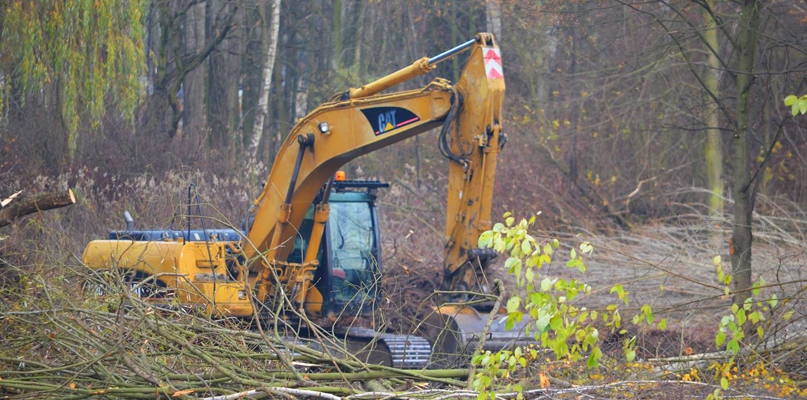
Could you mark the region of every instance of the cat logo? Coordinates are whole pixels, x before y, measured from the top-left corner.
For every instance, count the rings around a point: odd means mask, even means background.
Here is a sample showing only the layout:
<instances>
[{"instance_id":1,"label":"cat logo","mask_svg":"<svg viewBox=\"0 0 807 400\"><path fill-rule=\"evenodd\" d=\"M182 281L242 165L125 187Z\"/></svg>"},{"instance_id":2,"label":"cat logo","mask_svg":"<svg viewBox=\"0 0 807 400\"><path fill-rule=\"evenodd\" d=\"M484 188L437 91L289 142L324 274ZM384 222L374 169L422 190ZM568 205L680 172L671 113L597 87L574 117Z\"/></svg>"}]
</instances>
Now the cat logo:
<instances>
[{"instance_id":1,"label":"cat logo","mask_svg":"<svg viewBox=\"0 0 807 400\"><path fill-rule=\"evenodd\" d=\"M406 109L399 107L374 107L361 110L367 119L373 129L374 134L377 136L384 134L399 128L416 122L420 120L414 113Z\"/></svg>"}]
</instances>

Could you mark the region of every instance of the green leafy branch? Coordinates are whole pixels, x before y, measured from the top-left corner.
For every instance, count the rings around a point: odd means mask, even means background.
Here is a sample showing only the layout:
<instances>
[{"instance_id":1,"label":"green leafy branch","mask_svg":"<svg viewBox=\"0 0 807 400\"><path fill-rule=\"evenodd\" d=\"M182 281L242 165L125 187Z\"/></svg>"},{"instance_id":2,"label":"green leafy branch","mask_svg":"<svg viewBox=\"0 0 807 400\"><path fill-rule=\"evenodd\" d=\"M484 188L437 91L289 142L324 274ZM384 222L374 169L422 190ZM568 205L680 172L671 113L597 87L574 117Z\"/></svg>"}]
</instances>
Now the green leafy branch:
<instances>
[{"instance_id":1,"label":"green leafy branch","mask_svg":"<svg viewBox=\"0 0 807 400\"><path fill-rule=\"evenodd\" d=\"M807 94L804 95L798 98L796 95L791 95L787 96L784 100L784 105L790 107L793 116L800 114L804 115L807 111Z\"/></svg>"},{"instance_id":2,"label":"green leafy branch","mask_svg":"<svg viewBox=\"0 0 807 400\"><path fill-rule=\"evenodd\" d=\"M540 271L543 266L551 264L560 251L561 245L557 239L540 240L529 234L529 228L535 223L536 215L518 221L508 212L503 215L505 223L496 223L492 229L481 234L477 244L481 248L493 248L496 252L507 255L504 265L510 275L515 277L516 287L513 295L506 304L505 326L509 331L526 319L525 334L539 343L541 348L551 351L557 360L564 359L572 362L584 359L588 369L596 368L602 355L599 331L592 323L600 319L613 331L621 329L622 320L616 304L609 305L605 311L590 310L572 304L577 297L590 295L592 287L575 279L541 277ZM533 348L516 347L512 350L504 350L493 353L488 351L474 355L471 362L478 367L470 386L479 392L479 399L495 398L490 389L497 379L507 378L519 367L525 368L531 360L536 360L538 352ZM570 250L565 265L585 273L586 265L584 257L592 254L594 247L587 241ZM655 324L651 306L645 305L634 319L635 324ZM636 357L635 337L624 340L623 349L626 359L630 361ZM620 301L628 304L627 293L621 284L610 288ZM666 319L658 323L661 330L666 324ZM516 385L510 388L520 393L520 387ZM623 328L619 334L627 333Z\"/></svg>"}]
</instances>

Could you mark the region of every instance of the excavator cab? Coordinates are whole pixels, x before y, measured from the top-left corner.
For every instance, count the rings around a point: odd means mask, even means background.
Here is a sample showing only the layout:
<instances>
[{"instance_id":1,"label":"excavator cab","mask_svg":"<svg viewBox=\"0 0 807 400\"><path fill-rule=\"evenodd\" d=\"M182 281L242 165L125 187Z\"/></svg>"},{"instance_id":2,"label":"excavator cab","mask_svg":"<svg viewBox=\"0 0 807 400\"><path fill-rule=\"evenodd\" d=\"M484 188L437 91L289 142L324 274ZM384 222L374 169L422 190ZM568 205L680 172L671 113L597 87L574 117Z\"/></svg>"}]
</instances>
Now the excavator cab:
<instances>
[{"instance_id":1,"label":"excavator cab","mask_svg":"<svg viewBox=\"0 0 807 400\"><path fill-rule=\"evenodd\" d=\"M329 198L330 214L317 257L319 264L313 280L315 286L323 296L323 315L334 317L344 316L359 317L368 317L372 315L375 306L380 298L381 259L380 254L380 233L378 221L378 213L375 203L377 190L390 185L377 181L355 181L335 181ZM295 240L294 248L287 261L300 263L307 251L307 239L310 235L314 222L315 205L312 204L305 216ZM321 194L314 204L320 203Z\"/></svg>"}]
</instances>

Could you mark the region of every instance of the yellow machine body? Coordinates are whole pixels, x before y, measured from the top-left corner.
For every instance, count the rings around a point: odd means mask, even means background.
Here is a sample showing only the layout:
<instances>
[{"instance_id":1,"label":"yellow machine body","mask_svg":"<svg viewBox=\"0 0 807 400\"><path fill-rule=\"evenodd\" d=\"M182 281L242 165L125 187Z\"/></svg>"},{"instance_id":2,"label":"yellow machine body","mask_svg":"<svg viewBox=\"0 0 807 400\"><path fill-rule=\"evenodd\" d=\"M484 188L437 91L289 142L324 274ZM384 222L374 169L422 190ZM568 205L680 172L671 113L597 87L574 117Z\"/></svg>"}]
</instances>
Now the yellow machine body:
<instances>
[{"instance_id":1,"label":"yellow machine body","mask_svg":"<svg viewBox=\"0 0 807 400\"><path fill-rule=\"evenodd\" d=\"M85 251L83 260L86 265L103 270L119 268L125 271L138 272L152 281L142 282L152 291L158 290L163 293L150 293L150 298L161 303L170 303L205 309L210 315L247 317L252 316L253 309L249 299L246 295L244 283L230 280L220 271L226 271L225 259L226 243L187 242L181 241L149 241L97 240L89 243Z\"/></svg>"}]
</instances>

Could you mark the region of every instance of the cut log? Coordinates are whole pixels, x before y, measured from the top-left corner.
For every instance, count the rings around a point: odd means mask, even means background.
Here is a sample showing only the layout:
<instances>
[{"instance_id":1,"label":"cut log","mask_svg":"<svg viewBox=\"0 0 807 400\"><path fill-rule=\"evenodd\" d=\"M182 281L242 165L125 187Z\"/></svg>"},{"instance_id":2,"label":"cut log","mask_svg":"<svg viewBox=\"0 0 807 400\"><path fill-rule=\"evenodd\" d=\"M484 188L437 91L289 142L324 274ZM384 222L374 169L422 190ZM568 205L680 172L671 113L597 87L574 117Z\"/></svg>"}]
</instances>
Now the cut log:
<instances>
[{"instance_id":1,"label":"cut log","mask_svg":"<svg viewBox=\"0 0 807 400\"><path fill-rule=\"evenodd\" d=\"M66 192L58 193L51 192L38 194L31 197L15 199L6 206L0 209L0 228L10 224L15 220L30 214L43 211L68 206L75 203L75 198L72 190L68 189Z\"/></svg>"}]
</instances>

